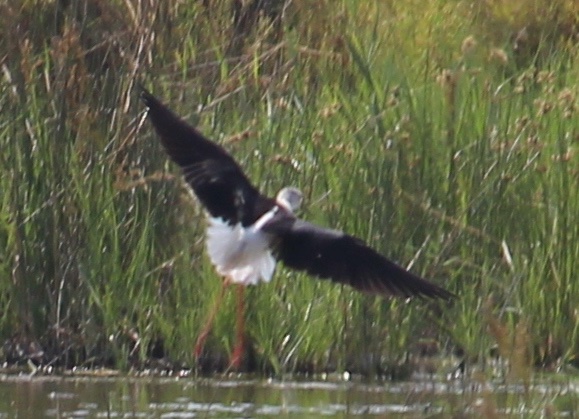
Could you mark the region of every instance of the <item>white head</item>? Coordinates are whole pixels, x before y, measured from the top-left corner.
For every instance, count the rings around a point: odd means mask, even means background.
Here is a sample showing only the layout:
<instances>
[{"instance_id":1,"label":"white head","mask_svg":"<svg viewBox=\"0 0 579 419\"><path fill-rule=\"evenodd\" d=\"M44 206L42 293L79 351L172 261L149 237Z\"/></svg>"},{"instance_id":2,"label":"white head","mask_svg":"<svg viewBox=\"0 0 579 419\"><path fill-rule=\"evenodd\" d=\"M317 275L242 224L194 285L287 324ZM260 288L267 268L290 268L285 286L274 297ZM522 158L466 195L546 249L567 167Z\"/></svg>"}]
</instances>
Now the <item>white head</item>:
<instances>
[{"instance_id":1,"label":"white head","mask_svg":"<svg viewBox=\"0 0 579 419\"><path fill-rule=\"evenodd\" d=\"M303 196L302 192L298 189L294 187L285 187L279 191L276 197L277 204L282 206L289 211L293 213L299 209L303 200Z\"/></svg>"}]
</instances>

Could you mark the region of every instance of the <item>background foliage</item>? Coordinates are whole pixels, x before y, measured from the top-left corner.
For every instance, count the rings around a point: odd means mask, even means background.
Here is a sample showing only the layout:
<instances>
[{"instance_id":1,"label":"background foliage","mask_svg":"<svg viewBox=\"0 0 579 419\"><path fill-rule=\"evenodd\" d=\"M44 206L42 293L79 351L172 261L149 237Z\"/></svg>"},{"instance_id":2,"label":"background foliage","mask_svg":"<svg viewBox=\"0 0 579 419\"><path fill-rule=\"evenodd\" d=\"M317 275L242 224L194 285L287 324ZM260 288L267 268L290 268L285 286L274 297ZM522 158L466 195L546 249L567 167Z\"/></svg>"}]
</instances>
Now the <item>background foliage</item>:
<instances>
[{"instance_id":1,"label":"background foliage","mask_svg":"<svg viewBox=\"0 0 579 419\"><path fill-rule=\"evenodd\" d=\"M525 380L532 366L557 368L577 362L579 351L579 225L578 6L574 0L405 1L309 0L303 1L7 0L0 5L0 167L0 337L4 342L2 357L9 362L27 360L58 366L158 366L193 365L192 347L220 283L203 251L204 216L173 166L169 164L145 118L133 86L139 80L208 135L229 148L263 190L272 194L287 183L301 186L308 199L304 216L312 221L345 230L367 240L381 252L460 295L452 306L416 301L409 303L358 295L349 290L278 268L273 284L249 289L248 315L249 369L275 372L341 370L391 374L415 368L415 357L433 352L454 353L483 368L492 354L507 361L503 374ZM235 318L230 295L210 338L203 367L220 369L231 348Z\"/></svg>"}]
</instances>

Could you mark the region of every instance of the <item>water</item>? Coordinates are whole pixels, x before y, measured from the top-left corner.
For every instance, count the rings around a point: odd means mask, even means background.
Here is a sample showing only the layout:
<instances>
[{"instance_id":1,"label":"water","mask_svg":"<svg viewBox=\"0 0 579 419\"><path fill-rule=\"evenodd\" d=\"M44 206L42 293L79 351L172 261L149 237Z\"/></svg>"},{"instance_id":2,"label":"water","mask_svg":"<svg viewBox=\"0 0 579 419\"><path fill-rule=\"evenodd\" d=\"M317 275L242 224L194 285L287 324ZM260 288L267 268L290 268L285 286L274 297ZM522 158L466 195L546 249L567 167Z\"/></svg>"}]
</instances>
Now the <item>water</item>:
<instances>
[{"instance_id":1,"label":"water","mask_svg":"<svg viewBox=\"0 0 579 419\"><path fill-rule=\"evenodd\" d=\"M408 382L365 383L339 380L309 381L230 378L199 379L195 378L125 377L30 377L23 375L0 375L0 418L31 418L44 417L67 418L182 418L205 417L233 418L262 417L386 417L399 418L460 416L458 417L490 417L495 413L502 417L573 417L579 406L579 382L570 380L558 380L549 384L535 384L527 388L521 385L511 385L466 383L462 380L444 381L424 377Z\"/></svg>"}]
</instances>

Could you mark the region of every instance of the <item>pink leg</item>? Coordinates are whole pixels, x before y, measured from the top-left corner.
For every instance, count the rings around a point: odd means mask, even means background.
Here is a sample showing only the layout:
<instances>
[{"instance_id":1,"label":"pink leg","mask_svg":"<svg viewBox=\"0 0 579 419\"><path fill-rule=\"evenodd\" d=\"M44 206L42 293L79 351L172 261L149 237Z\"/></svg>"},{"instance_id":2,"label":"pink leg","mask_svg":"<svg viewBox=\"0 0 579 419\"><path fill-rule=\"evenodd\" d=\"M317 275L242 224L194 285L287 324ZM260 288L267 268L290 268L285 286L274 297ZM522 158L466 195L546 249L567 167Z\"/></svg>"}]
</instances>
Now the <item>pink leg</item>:
<instances>
[{"instance_id":1,"label":"pink leg","mask_svg":"<svg viewBox=\"0 0 579 419\"><path fill-rule=\"evenodd\" d=\"M245 317L245 286L239 283L236 287L237 312L236 315L236 333L234 349L230 359L230 363L229 368L234 369L239 369L244 358L245 346L245 333L244 329Z\"/></svg>"},{"instance_id":2,"label":"pink leg","mask_svg":"<svg viewBox=\"0 0 579 419\"><path fill-rule=\"evenodd\" d=\"M222 286L219 292L211 310L207 318L206 323L197 339L194 352L195 358L197 361L202 354L205 344L207 338L211 330L218 311L220 307L226 290L229 284L229 280L224 280Z\"/></svg>"}]
</instances>

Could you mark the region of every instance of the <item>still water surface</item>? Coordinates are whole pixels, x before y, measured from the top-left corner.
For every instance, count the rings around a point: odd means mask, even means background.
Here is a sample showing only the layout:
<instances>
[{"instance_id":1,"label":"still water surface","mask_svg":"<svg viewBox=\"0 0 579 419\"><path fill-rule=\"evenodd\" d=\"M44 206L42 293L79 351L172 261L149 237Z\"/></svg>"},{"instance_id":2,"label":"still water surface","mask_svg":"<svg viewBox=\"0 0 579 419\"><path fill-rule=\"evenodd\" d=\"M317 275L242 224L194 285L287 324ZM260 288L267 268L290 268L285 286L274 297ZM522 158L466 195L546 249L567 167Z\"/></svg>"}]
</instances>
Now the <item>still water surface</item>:
<instances>
[{"instance_id":1,"label":"still water surface","mask_svg":"<svg viewBox=\"0 0 579 419\"><path fill-rule=\"evenodd\" d=\"M563 384L535 385L526 389L521 386L482 385L460 381L438 381L431 378L407 382L390 382L370 384L348 381L309 381L224 378L220 379L115 377L111 378L85 377L36 377L0 375L0 418L32 418L43 417L66 418L182 418L205 417L241 418L252 417L382 417L403 418L426 417L480 417L492 412L509 417L575 417L579 395L578 382L567 381Z\"/></svg>"}]
</instances>

